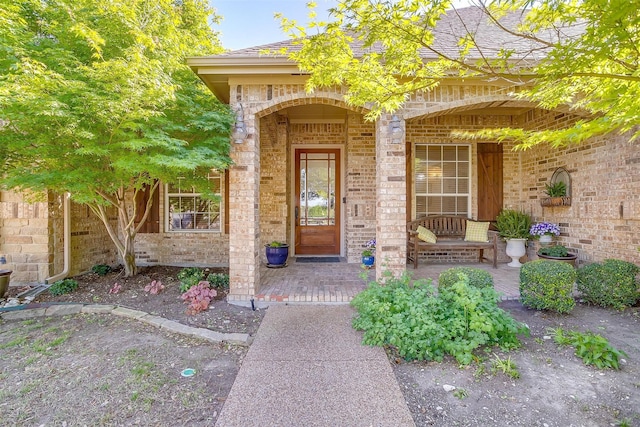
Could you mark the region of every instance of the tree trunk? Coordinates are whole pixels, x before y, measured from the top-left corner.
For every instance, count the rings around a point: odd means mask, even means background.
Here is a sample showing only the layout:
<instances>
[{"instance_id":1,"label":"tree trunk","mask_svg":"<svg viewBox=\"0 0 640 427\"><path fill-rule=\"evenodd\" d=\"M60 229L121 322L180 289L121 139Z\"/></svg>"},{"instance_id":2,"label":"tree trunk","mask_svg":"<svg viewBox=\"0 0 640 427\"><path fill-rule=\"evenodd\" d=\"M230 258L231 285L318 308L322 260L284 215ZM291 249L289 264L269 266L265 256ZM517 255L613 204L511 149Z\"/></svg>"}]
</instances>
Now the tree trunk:
<instances>
[{"instance_id":1,"label":"tree trunk","mask_svg":"<svg viewBox=\"0 0 640 427\"><path fill-rule=\"evenodd\" d=\"M123 260L125 273L125 277L129 277L137 275L138 269L135 260L134 239L131 235L127 234L125 240L124 253L121 254Z\"/></svg>"}]
</instances>

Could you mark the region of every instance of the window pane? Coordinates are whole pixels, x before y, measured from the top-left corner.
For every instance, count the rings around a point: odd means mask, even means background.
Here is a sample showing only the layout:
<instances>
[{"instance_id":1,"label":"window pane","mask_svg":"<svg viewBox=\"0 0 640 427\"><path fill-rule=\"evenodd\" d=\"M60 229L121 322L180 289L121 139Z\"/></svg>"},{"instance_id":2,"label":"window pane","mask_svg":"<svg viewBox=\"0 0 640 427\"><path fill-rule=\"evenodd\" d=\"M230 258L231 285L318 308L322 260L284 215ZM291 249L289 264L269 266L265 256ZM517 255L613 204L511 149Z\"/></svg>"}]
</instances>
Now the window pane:
<instances>
[{"instance_id":1,"label":"window pane","mask_svg":"<svg viewBox=\"0 0 640 427\"><path fill-rule=\"evenodd\" d=\"M206 200L200 197L200 193L194 193L194 188L184 188L179 182L174 185L167 185L167 202L168 206L167 223L167 231L187 231L191 230L212 231L221 232L221 204L220 200ZM220 172L212 171L208 177L212 189L215 193L220 194L222 190L222 176Z\"/></svg>"},{"instance_id":2,"label":"window pane","mask_svg":"<svg viewBox=\"0 0 640 427\"><path fill-rule=\"evenodd\" d=\"M468 215L468 203L470 195L471 184L469 169L470 147L459 145L443 145L417 144L415 148L414 187L414 196L415 216L446 214Z\"/></svg>"},{"instance_id":3,"label":"window pane","mask_svg":"<svg viewBox=\"0 0 640 427\"><path fill-rule=\"evenodd\" d=\"M456 161L457 159L457 148L459 147L451 146L446 146L444 147L443 148L443 160L448 161Z\"/></svg>"}]
</instances>

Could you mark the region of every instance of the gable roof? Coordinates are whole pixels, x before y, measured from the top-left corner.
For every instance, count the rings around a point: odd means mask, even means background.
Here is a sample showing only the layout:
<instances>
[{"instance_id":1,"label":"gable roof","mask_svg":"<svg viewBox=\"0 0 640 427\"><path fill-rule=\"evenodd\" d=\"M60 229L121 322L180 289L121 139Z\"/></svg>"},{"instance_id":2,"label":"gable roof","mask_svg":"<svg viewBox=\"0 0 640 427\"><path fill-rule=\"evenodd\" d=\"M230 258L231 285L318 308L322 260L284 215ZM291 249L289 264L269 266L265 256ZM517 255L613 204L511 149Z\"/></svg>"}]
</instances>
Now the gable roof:
<instances>
[{"instance_id":1,"label":"gable roof","mask_svg":"<svg viewBox=\"0 0 640 427\"><path fill-rule=\"evenodd\" d=\"M439 57L434 50L448 56L455 57L459 55L459 39L467 33L474 33L476 43L482 50L472 49L466 58L473 60L488 56L496 57L502 48L514 49L512 60L526 61L532 63L543 57L546 49L541 49L539 44L527 39L513 35L496 25L492 25L489 17L482 7L473 6L447 11L438 22L434 31L435 39L431 50L424 48L419 52L424 60L434 60ZM260 52L269 51L276 52L283 48L293 51L301 50L301 45L290 39L278 42L245 48L211 56L188 58L186 63L192 68L222 102L229 102L229 76L302 75L296 64L285 55L277 54L264 55ZM535 36L554 42L560 37L570 37L582 31L580 24L571 27L559 28L554 31L540 33ZM355 57L362 57L365 53L382 52L383 46L378 43L365 47L363 41L354 36L351 48ZM515 29L526 13L526 9L507 14L500 19L500 25L509 29Z\"/></svg>"}]
</instances>

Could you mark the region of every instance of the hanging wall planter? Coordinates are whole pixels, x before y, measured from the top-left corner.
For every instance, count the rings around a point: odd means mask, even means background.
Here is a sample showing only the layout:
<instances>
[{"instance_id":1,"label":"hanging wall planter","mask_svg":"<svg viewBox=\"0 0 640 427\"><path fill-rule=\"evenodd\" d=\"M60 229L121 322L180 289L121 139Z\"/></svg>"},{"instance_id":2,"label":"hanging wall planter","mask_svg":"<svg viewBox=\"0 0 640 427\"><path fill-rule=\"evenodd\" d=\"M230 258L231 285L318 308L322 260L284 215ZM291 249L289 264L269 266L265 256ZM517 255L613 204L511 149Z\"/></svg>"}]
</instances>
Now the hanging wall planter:
<instances>
[{"instance_id":1,"label":"hanging wall planter","mask_svg":"<svg viewBox=\"0 0 640 427\"><path fill-rule=\"evenodd\" d=\"M571 178L568 172L563 168L558 168L553 174L549 182L545 186L544 192L549 197L542 197L540 200L541 206L546 207L571 206Z\"/></svg>"}]
</instances>

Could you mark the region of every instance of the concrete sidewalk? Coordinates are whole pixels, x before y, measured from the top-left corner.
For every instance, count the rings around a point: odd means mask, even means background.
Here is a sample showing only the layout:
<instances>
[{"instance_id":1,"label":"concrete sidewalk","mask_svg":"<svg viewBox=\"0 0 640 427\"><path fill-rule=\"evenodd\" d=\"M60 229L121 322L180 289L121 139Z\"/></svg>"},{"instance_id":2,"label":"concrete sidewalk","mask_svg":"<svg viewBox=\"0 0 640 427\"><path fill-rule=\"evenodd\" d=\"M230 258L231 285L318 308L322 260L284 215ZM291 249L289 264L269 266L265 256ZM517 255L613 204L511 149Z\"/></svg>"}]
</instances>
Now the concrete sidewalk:
<instances>
[{"instance_id":1,"label":"concrete sidewalk","mask_svg":"<svg viewBox=\"0 0 640 427\"><path fill-rule=\"evenodd\" d=\"M215 427L286 426L364 426L415 426L385 353L382 349L361 345L361 334L351 328L351 319L355 312L349 305L308 305L288 306L282 305L269 308L245 359L217 422Z\"/></svg>"}]
</instances>

